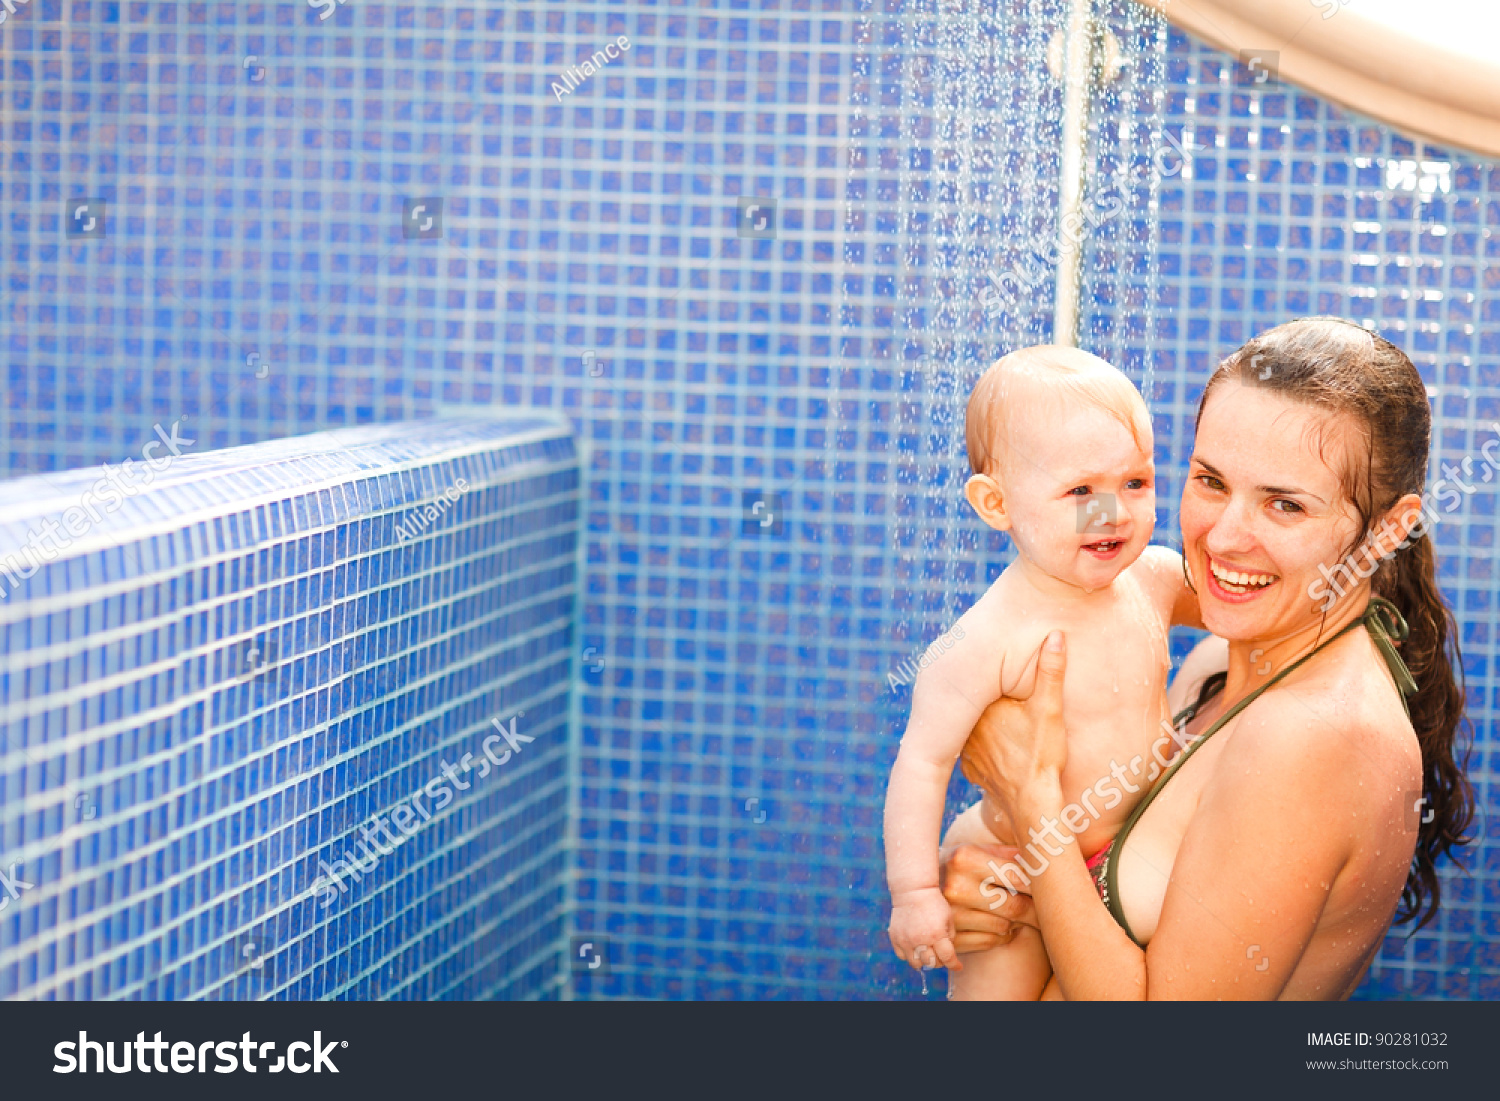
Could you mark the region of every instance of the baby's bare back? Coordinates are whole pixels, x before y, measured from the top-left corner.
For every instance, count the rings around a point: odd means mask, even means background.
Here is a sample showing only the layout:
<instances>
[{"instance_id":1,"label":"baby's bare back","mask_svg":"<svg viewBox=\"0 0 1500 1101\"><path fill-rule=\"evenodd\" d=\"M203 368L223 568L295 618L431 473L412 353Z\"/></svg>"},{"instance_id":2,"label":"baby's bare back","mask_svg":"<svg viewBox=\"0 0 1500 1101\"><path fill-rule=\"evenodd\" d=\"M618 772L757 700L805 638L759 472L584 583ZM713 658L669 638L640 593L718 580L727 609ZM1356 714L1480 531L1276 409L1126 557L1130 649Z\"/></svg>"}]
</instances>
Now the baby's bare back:
<instances>
[{"instance_id":1,"label":"baby's bare back","mask_svg":"<svg viewBox=\"0 0 1500 1101\"><path fill-rule=\"evenodd\" d=\"M1067 670L1064 683L1064 717L1068 732L1068 759L1062 778L1064 797L1078 809L1069 812L1062 832L1077 835L1086 858L1111 840L1158 773L1153 764L1153 744L1164 761L1176 748L1163 738L1163 720L1170 720L1165 697L1170 664L1167 637L1169 609L1158 606L1136 564L1120 575L1100 599L1076 608L1049 601L1023 582L1006 586L1004 574L967 617L1002 625L1003 646L997 649L997 674L1007 696L1023 700L1033 693L1037 655L1049 631L1061 628L1067 639ZM987 796L981 812L987 827L1000 842L1024 844L1031 840L1030 829L1043 830L1045 823L1010 823ZM1055 851L1056 839L1046 841Z\"/></svg>"}]
</instances>

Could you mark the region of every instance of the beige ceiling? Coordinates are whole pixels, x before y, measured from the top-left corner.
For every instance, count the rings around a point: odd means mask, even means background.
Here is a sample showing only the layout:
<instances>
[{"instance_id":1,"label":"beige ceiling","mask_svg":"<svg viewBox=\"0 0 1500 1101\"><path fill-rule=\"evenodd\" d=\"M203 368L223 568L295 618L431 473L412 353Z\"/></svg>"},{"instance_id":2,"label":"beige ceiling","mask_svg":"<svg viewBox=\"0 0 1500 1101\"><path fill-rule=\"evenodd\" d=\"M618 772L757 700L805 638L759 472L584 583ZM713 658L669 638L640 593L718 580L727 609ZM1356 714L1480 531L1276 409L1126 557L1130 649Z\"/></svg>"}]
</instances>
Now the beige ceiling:
<instances>
[{"instance_id":1,"label":"beige ceiling","mask_svg":"<svg viewBox=\"0 0 1500 1101\"><path fill-rule=\"evenodd\" d=\"M1358 14L1357 0L1341 6L1336 0L1135 0L1159 12L1180 29L1239 58L1243 51L1276 51L1279 68L1278 78L1390 125L1404 133L1489 156L1500 156L1500 42L1490 63L1412 39Z\"/></svg>"}]
</instances>

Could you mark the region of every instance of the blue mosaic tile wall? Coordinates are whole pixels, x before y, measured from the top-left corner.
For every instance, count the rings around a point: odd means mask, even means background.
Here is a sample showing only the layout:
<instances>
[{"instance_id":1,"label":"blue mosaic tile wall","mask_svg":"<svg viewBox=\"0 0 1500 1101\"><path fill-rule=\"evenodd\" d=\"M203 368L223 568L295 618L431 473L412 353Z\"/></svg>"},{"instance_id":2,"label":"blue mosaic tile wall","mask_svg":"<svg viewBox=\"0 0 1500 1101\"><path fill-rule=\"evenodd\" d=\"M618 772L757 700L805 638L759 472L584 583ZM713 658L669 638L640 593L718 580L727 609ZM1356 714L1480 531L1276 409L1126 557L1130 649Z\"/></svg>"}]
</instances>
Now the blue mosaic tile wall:
<instances>
[{"instance_id":1,"label":"blue mosaic tile wall","mask_svg":"<svg viewBox=\"0 0 1500 1101\"><path fill-rule=\"evenodd\" d=\"M525 415L353 429L199 455L153 452L160 473L136 464L113 471L124 491L108 497L109 472L98 468L0 483L0 634L0 862L9 872L0 929L0 995L39 998L448 998L556 996L561 992L569 860L569 719L580 519L580 470L569 427L552 416Z\"/></svg>"},{"instance_id":2,"label":"blue mosaic tile wall","mask_svg":"<svg viewBox=\"0 0 1500 1101\"><path fill-rule=\"evenodd\" d=\"M458 3L309 5L32 0L0 25L0 289L6 400L0 416L8 472L37 474L134 455L159 424L187 415L208 448L463 407L525 406L565 412L577 427L587 471L579 656L581 684L573 931L601 951L572 961L576 997L919 997L923 986L886 949L878 808L908 701L886 679L1009 561L1007 544L965 516L949 486L961 464L953 414L979 363L1007 341L1045 336L1051 284L988 327L958 356L927 339L970 324L954 303L943 213L961 179L940 152L964 59L933 59L974 40L965 3ZM1256 331L1297 314L1331 311L1380 327L1412 353L1433 386L1443 463L1476 456L1499 417L1495 247L1500 174L1472 156L1419 145L1144 21L1116 2L1108 15L1133 61L1095 110L1092 144L1103 184L1171 137L1193 156L1130 200L1085 253L1084 343L1126 366L1153 400L1161 478L1159 537L1171 542L1194 402L1214 361ZM1040 60L1060 6L1035 0L987 6L1012 31L985 77L1002 90L989 138L1012 189L989 192L1005 234L1047 233L1059 101ZM1416 939L1390 938L1363 997L1493 997L1500 989L1500 853L1486 817L1469 878L1453 877L1443 917ZM1483 809L1494 805L1493 485L1479 482L1438 530L1446 590L1459 613L1479 748L1471 768ZM582 62L624 34L631 45L578 82Z\"/></svg>"}]
</instances>

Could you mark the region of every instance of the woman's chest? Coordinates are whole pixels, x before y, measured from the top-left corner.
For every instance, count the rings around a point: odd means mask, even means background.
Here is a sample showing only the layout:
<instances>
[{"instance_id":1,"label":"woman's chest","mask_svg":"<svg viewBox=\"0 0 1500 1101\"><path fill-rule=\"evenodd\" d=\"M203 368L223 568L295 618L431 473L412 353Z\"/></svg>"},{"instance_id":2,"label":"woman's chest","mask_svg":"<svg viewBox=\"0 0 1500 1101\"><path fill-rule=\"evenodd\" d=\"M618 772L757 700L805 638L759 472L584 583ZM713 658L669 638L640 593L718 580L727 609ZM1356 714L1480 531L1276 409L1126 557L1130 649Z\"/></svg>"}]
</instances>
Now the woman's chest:
<instances>
[{"instance_id":1,"label":"woman's chest","mask_svg":"<svg viewBox=\"0 0 1500 1101\"><path fill-rule=\"evenodd\" d=\"M1149 941L1158 924L1173 868L1204 792L1210 782L1236 723L1232 719L1189 757L1159 789L1126 838L1117 862L1115 886L1126 919L1137 940L1143 944ZM1189 726L1189 736L1210 728L1214 716L1206 714Z\"/></svg>"}]
</instances>

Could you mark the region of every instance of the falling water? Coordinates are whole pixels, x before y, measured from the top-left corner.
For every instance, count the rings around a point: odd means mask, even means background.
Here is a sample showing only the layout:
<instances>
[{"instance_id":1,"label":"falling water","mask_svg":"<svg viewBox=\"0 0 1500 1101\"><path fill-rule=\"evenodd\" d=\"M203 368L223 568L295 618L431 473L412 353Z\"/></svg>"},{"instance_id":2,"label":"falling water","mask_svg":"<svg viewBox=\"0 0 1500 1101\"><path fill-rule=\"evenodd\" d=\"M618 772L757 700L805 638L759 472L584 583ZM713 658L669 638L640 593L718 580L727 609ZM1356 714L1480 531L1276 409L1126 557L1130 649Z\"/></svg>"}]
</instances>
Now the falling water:
<instances>
[{"instance_id":1,"label":"falling water","mask_svg":"<svg viewBox=\"0 0 1500 1101\"><path fill-rule=\"evenodd\" d=\"M1164 138L1165 99L1163 66L1168 34L1166 20L1132 0L1114 0L1100 7L1102 19L1119 44L1120 75L1095 83L1091 125L1090 194L1103 202L1106 211L1117 197L1123 205L1118 215L1108 218L1092 230L1084 254L1083 279L1084 323L1080 328L1080 344L1124 370L1139 386L1149 406L1154 402L1154 359L1160 200L1162 187L1185 170L1178 152Z\"/></svg>"},{"instance_id":2,"label":"falling water","mask_svg":"<svg viewBox=\"0 0 1500 1101\"><path fill-rule=\"evenodd\" d=\"M896 246L900 259L891 349L902 370L894 533L902 558L895 603L902 616L907 650L938 634L977 596L989 579L980 558L977 532L961 496L967 470L962 426L968 393L981 371L1008 349L1050 339L1051 288L1043 275L1029 291L1005 302L993 299L995 279L1014 268L1041 273L1030 252L1047 250L1055 225L1061 89L1045 69L1045 45L1062 9L1057 2L1010 3L997 8L991 0L915 0L899 16L899 44L888 68L900 79L900 162Z\"/></svg>"},{"instance_id":3,"label":"falling water","mask_svg":"<svg viewBox=\"0 0 1500 1101\"><path fill-rule=\"evenodd\" d=\"M999 356L1025 345L1052 341L1058 245L1063 85L1048 67L1048 50L1067 21L1065 0L908 0L900 6L864 7L853 74L858 90L848 164L843 335L844 359L869 374L867 388L889 392L892 455L883 518L897 558L888 607L896 624L891 667L942 633L978 596L1012 555L1009 541L977 524L961 494L968 472L963 427L968 394L981 372ZM1111 76L1095 73L1086 156L1085 204L1119 199L1119 211L1086 231L1079 343L1125 369L1151 401L1157 178L1150 165L1160 143L1165 23L1131 0L1097 0L1095 70L1103 70L1107 28L1121 63ZM899 732L907 705L882 692L876 709L886 730ZM828 459L838 467L842 424L832 420Z\"/></svg>"},{"instance_id":4,"label":"falling water","mask_svg":"<svg viewBox=\"0 0 1500 1101\"><path fill-rule=\"evenodd\" d=\"M1062 82L1048 68L1048 51L1065 22L1066 5L1059 0L909 0L895 17L870 16L874 89L863 123L872 139L865 168L885 170L866 194L867 266L892 308L873 319L880 331L868 353L875 364L894 372L896 456L889 513L900 560L892 604L901 619L897 649L904 655L940 634L974 600L1009 557L1009 543L977 526L961 496L967 470L963 428L967 396L982 370L1008 350L1053 339L1053 298L1057 261ZM1097 40L1085 197L1099 221L1085 239L1081 344L1125 369L1151 399L1157 177L1151 159L1160 142L1165 24L1156 14L1128 0L1102 0L1096 12ZM1106 28L1121 63L1112 77L1101 76Z\"/></svg>"}]
</instances>

